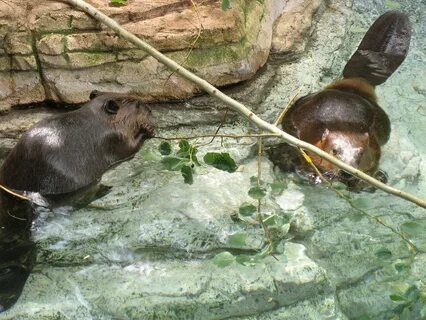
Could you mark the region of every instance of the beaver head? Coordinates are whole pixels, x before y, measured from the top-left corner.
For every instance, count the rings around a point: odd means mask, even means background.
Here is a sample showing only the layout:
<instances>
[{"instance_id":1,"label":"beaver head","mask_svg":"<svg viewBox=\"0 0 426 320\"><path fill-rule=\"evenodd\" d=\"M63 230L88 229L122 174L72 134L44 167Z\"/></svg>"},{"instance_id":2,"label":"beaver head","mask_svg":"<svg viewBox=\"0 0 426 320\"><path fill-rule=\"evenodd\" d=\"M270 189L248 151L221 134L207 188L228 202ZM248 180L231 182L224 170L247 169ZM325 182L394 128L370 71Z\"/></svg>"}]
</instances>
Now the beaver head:
<instances>
[{"instance_id":1,"label":"beaver head","mask_svg":"<svg viewBox=\"0 0 426 320\"><path fill-rule=\"evenodd\" d=\"M88 103L89 107L92 108L95 113L104 118L112 127L114 131L114 134L120 133L125 139L129 152L133 153L137 151L145 140L153 137L154 132L153 127L149 119L151 114L151 111L148 106L137 98L127 94L107 93L95 90L90 93L91 102Z\"/></svg>"},{"instance_id":2,"label":"beaver head","mask_svg":"<svg viewBox=\"0 0 426 320\"><path fill-rule=\"evenodd\" d=\"M377 170L380 153L379 146L370 137L368 132L341 131L325 129L320 140L315 143L316 146L326 152L353 167L369 174L373 174ZM340 169L329 162L315 155L310 155L314 164L327 176L331 178L338 177L345 179L349 179L350 176Z\"/></svg>"},{"instance_id":3,"label":"beaver head","mask_svg":"<svg viewBox=\"0 0 426 320\"><path fill-rule=\"evenodd\" d=\"M94 92L90 95L91 100L77 110L57 115L44 119L29 129L21 138L5 160L0 170L0 183L12 189L38 192L44 195L54 195L72 192L97 182L104 172L116 164L133 156L139 149L144 141L153 136L153 128L149 120L151 110L137 98L124 94Z\"/></svg>"}]
</instances>

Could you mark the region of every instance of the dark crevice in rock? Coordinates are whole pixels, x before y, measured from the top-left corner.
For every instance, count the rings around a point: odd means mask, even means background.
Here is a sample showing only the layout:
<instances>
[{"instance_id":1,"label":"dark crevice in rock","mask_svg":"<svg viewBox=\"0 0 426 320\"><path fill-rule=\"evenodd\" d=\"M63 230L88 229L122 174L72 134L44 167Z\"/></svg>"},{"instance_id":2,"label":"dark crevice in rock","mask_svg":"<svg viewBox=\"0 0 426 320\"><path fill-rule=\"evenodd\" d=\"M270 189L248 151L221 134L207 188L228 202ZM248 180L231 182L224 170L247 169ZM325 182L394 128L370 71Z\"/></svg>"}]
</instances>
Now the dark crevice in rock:
<instances>
[{"instance_id":1,"label":"dark crevice in rock","mask_svg":"<svg viewBox=\"0 0 426 320\"><path fill-rule=\"evenodd\" d=\"M44 94L47 100L53 100L53 98L47 82L47 80L44 74L37 47L36 43L37 39L37 36L35 31L31 31L30 36L31 34L31 44L37 67L37 68L42 86L43 86Z\"/></svg>"}]
</instances>

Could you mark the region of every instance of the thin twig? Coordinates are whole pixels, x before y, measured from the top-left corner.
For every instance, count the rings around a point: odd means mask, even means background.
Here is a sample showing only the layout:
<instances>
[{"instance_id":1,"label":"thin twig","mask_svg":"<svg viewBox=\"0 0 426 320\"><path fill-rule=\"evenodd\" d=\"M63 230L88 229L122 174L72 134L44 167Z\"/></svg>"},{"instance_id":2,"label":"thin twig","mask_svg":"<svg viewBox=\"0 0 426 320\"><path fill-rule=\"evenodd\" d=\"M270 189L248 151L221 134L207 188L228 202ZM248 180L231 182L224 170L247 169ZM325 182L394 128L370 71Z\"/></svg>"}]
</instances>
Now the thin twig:
<instances>
[{"instance_id":1,"label":"thin twig","mask_svg":"<svg viewBox=\"0 0 426 320\"><path fill-rule=\"evenodd\" d=\"M204 135L185 136L177 137L168 137L156 136L152 138L154 139L171 140L187 140L203 138L217 137L226 138L240 139L241 138L260 138L258 137L267 138L278 137L281 135L275 134L242 134L238 135L228 134L206 134Z\"/></svg>"},{"instance_id":2,"label":"thin twig","mask_svg":"<svg viewBox=\"0 0 426 320\"><path fill-rule=\"evenodd\" d=\"M227 104L230 108L243 116L253 123L260 129L279 135L281 139L293 146L298 147L309 151L330 162L341 169L349 173L371 185L383 191L411 202L421 207L426 209L426 201L409 193L400 190L389 186L383 183L363 172L334 157L326 152L281 130L274 125L260 118L241 103L226 95L205 80L197 76L188 70L184 68L171 59L167 57L151 46L123 28L116 22L89 4L81 0L62 0L79 8L99 21L104 23L112 29L122 38L127 40L139 48L145 51L166 66L186 79L196 84L212 96Z\"/></svg>"},{"instance_id":3,"label":"thin twig","mask_svg":"<svg viewBox=\"0 0 426 320\"><path fill-rule=\"evenodd\" d=\"M19 194L15 192L0 184L0 189L1 189L10 194L20 199L24 200L31 201L29 198Z\"/></svg>"}]
</instances>

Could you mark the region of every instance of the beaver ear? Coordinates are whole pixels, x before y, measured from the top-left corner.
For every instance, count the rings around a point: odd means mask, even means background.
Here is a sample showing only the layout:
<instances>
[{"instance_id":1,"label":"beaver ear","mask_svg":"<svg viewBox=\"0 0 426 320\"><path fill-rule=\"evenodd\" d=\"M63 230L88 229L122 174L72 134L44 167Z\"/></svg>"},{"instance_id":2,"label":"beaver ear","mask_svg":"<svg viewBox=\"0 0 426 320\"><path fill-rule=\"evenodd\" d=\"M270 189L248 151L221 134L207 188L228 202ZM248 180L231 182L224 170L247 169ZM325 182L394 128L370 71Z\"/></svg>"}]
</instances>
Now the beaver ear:
<instances>
[{"instance_id":1,"label":"beaver ear","mask_svg":"<svg viewBox=\"0 0 426 320\"><path fill-rule=\"evenodd\" d=\"M119 106L117 102L113 100L107 100L104 105L104 109L107 113L112 114L117 114L118 110L119 110Z\"/></svg>"},{"instance_id":2,"label":"beaver ear","mask_svg":"<svg viewBox=\"0 0 426 320\"><path fill-rule=\"evenodd\" d=\"M89 98L91 100L97 97L101 94L101 92L97 90L94 90L90 93Z\"/></svg>"}]
</instances>

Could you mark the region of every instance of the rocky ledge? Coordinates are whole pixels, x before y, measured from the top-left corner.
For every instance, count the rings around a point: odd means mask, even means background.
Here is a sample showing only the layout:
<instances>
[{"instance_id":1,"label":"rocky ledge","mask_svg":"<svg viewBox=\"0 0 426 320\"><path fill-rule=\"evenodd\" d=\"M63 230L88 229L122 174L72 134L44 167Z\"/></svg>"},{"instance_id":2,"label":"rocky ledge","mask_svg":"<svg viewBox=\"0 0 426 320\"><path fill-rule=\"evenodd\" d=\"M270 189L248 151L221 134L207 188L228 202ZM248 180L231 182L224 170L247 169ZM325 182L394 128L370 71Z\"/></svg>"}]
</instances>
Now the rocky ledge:
<instances>
[{"instance_id":1,"label":"rocky ledge","mask_svg":"<svg viewBox=\"0 0 426 320\"><path fill-rule=\"evenodd\" d=\"M148 99L180 99L195 95L199 90L193 84L175 75L156 60L119 37L84 13L73 9L62 1L53 1L12 0L0 3L0 111L6 111L13 105L39 102L47 99L69 103L78 103L86 100L90 91L95 89L118 92L132 92ZM232 1L230 9L222 10L220 0L196 0L192 1L170 0L155 1L141 0L129 0L126 5L118 7L110 6L107 0L87 0L93 5L135 34L214 85L222 86L239 82L251 78L266 61L270 52L273 29L278 33L273 50L287 52L294 41L292 34L299 34L310 28L310 20L317 9L320 1L311 4L306 12L294 9L306 7L307 1L294 0ZM293 9L288 11L281 27L274 26L274 22L288 6ZM285 27L289 17L294 23L289 27ZM296 18L301 15L309 18Z\"/></svg>"}]
</instances>

